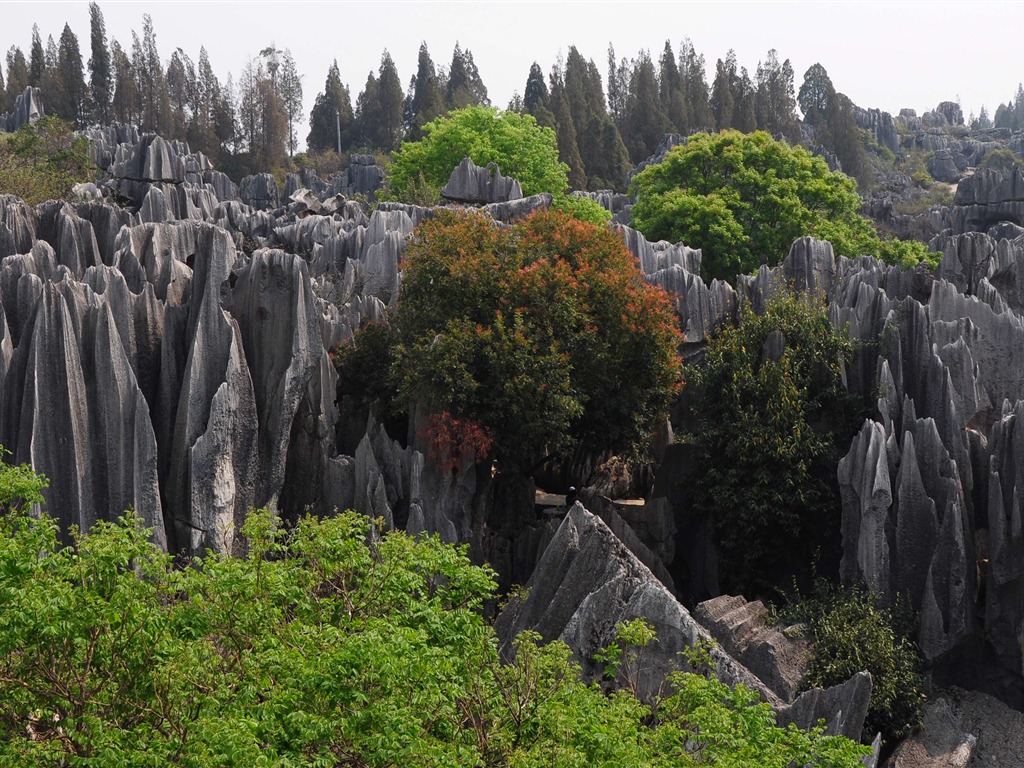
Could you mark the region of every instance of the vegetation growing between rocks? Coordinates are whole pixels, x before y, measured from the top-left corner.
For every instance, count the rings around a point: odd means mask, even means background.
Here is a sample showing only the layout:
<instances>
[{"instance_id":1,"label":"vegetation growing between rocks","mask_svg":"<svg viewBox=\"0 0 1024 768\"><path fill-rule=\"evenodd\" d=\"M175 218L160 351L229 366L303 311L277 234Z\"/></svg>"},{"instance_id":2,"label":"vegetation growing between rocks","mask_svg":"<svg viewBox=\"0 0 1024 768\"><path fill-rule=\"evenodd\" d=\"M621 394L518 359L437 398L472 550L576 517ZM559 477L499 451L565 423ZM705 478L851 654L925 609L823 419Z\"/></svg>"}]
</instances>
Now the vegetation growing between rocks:
<instances>
[{"instance_id":1,"label":"vegetation growing between rocks","mask_svg":"<svg viewBox=\"0 0 1024 768\"><path fill-rule=\"evenodd\" d=\"M0 133L0 194L15 194L31 206L52 199L62 199L68 196L73 184L90 180L92 168L88 158L88 144L87 139L73 135L72 124L55 117L44 117L32 125L23 127L13 134Z\"/></svg>"},{"instance_id":2,"label":"vegetation growing between rocks","mask_svg":"<svg viewBox=\"0 0 1024 768\"><path fill-rule=\"evenodd\" d=\"M552 129L539 126L532 116L476 105L455 111L422 126L423 138L414 142L406 142L394 153L388 172L391 196L402 202L417 202L426 197L435 199L463 158L468 157L480 167L495 162L504 176L517 178L525 196L546 192L552 194L555 208L587 221L608 221L611 215L595 202L586 198L568 198L568 167L559 160L557 137Z\"/></svg>"},{"instance_id":3,"label":"vegetation growing between rocks","mask_svg":"<svg viewBox=\"0 0 1024 768\"><path fill-rule=\"evenodd\" d=\"M3 765L376 765L458 766L641 765L787 766L792 763L854 768L865 748L839 737L776 727L771 711L752 692L691 673L671 677L671 693L650 707L625 689L610 696L583 681L564 643L541 645L535 633L520 635L512 664L500 662L495 634L478 610L494 589L493 573L469 563L464 549L396 532L372 537L370 520L351 512L320 521L307 517L285 534L266 510L253 513L242 528L248 555L236 558L211 554L180 569L155 545L132 512L114 523L99 523L88 533L71 530L72 546L61 543L55 522L18 511L15 497L37 501L45 480L22 468L0 463L0 759Z\"/></svg>"},{"instance_id":4,"label":"vegetation growing between rocks","mask_svg":"<svg viewBox=\"0 0 1024 768\"><path fill-rule=\"evenodd\" d=\"M579 221L559 212L540 212L507 229L477 215L445 212L418 226L405 257L401 298L390 319L394 332L365 327L356 337L355 348L339 352L342 377L362 382L356 395L396 411L418 402L433 414L449 413L455 419L476 425L491 442L498 462L525 470L546 455L556 455L580 443L589 450L629 451L643 446L655 426L664 419L682 380L677 348L682 339L666 292L644 282L635 259L612 229Z\"/></svg>"},{"instance_id":5,"label":"vegetation growing between rocks","mask_svg":"<svg viewBox=\"0 0 1024 768\"><path fill-rule=\"evenodd\" d=\"M661 163L650 166L635 177L632 184L637 201L630 212L635 226L650 240L680 241L703 251L702 277L732 280L737 274L753 272L762 264L775 265L782 261L793 241L808 234L831 242L837 254L852 257L868 254L908 267L929 256L923 244L881 240L868 221L859 214L860 200L855 183L845 175L829 171L825 162L802 149L777 142L764 132L744 134L734 130L713 134L695 134L684 144L674 147Z\"/></svg>"},{"instance_id":6,"label":"vegetation growing between rocks","mask_svg":"<svg viewBox=\"0 0 1024 768\"><path fill-rule=\"evenodd\" d=\"M893 743L919 724L920 708L925 698L921 655L910 636L913 628L908 609L884 607L862 587L841 588L819 579L812 594L802 599L798 598L780 610L777 617L781 621L806 623L815 652L805 678L805 687L827 687L843 683L859 671L865 670L872 674L872 692L862 738L868 742L880 731L887 743Z\"/></svg>"},{"instance_id":7,"label":"vegetation growing between rocks","mask_svg":"<svg viewBox=\"0 0 1024 768\"><path fill-rule=\"evenodd\" d=\"M836 468L841 446L847 445L857 423L854 399L843 385L843 365L853 352L852 343L831 325L824 305L806 296L784 292L770 301L763 315L745 309L737 326L727 327L708 344L703 365L688 368L687 377L696 394L694 409L701 417L694 431L683 438L694 446L692 495L696 509L712 523L719 552L721 582L724 593L743 594L772 589L793 575L809 573L820 546L826 559L838 545L840 499L836 482Z\"/></svg>"}]
</instances>

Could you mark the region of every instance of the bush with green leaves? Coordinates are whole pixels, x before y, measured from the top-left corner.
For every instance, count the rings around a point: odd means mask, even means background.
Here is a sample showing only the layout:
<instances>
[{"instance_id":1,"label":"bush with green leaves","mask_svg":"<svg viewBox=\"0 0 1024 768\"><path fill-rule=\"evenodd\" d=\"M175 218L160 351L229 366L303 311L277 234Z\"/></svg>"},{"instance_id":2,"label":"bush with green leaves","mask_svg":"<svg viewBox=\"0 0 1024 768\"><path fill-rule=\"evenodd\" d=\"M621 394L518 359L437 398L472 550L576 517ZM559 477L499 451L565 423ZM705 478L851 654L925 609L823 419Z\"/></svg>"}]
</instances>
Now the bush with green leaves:
<instances>
[{"instance_id":1,"label":"bush with green leaves","mask_svg":"<svg viewBox=\"0 0 1024 768\"><path fill-rule=\"evenodd\" d=\"M803 149L775 141L765 131L748 134L732 130L714 134L697 134L670 150L662 162L650 166L633 178L632 189L637 201L630 211L634 225L650 240L668 240L703 249L702 277L732 280L737 274L755 271L761 264L777 265L797 238L809 235L830 241L837 254L852 257L868 254L910 267L929 256L924 243L886 245L859 211L861 203L855 182L843 174L830 171L824 161Z\"/></svg>"},{"instance_id":2,"label":"bush with green leaves","mask_svg":"<svg viewBox=\"0 0 1024 768\"><path fill-rule=\"evenodd\" d=\"M804 680L806 687L827 687L844 682L859 671L866 670L872 674L872 692L863 734L865 740L871 740L880 731L887 743L893 743L919 724L920 708L925 698L921 656L910 636L913 629L909 608L903 606L885 607L863 587L841 588L820 579L809 597L795 600L778 612L777 619L781 621L806 623L813 645L813 656Z\"/></svg>"},{"instance_id":3,"label":"bush with green leaves","mask_svg":"<svg viewBox=\"0 0 1024 768\"><path fill-rule=\"evenodd\" d=\"M736 593L769 589L795 574L809 572L816 550L837 547L839 497L835 471L841 449L858 424L855 402L843 385L844 362L853 354L852 343L830 323L825 304L806 295L784 291L769 301L763 315L744 309L737 325L724 328L708 345L702 365L687 368L688 385L695 391L693 410L698 420L694 430L682 438L694 446L691 492L695 507L712 525L720 555L722 589ZM781 355L776 360L766 350L770 340L781 344Z\"/></svg>"},{"instance_id":4,"label":"bush with green leaves","mask_svg":"<svg viewBox=\"0 0 1024 768\"><path fill-rule=\"evenodd\" d=\"M52 199L62 199L68 196L73 184L90 180L90 167L87 139L74 135L72 124L55 117L47 116L10 134L0 133L0 194L15 194L31 206Z\"/></svg>"},{"instance_id":5,"label":"bush with green leaves","mask_svg":"<svg viewBox=\"0 0 1024 768\"><path fill-rule=\"evenodd\" d=\"M423 204L436 203L440 192L464 157L468 157L479 167L495 162L503 175L516 178L526 196L547 192L553 195L553 207L587 221L605 222L610 220L610 213L592 199L568 197L568 167L559 160L556 134L552 129L538 125L531 115L481 106L473 106L451 112L423 126L423 138L414 142L405 142L393 155L387 170L389 190L378 194L404 202Z\"/></svg>"},{"instance_id":6,"label":"bush with green leaves","mask_svg":"<svg viewBox=\"0 0 1024 768\"><path fill-rule=\"evenodd\" d=\"M521 633L512 663L502 663L494 630L481 618L481 603L493 596L493 573L470 564L463 549L443 544L435 537L412 538L399 532L372 535L370 520L350 512L326 520L304 519L286 533L266 511L252 514L241 530L249 554L236 558L211 554L182 568L154 545L134 514L83 533L71 531L72 545L62 544L53 521L12 511L0 513L0 765L390 766L540 768L544 766L785 766L811 764L825 768L856 768L865 749L844 738L776 726L771 710L752 692L694 674L671 677L671 693L653 705L641 702L627 689L608 696L596 685L585 685L566 645Z\"/></svg>"}]
</instances>

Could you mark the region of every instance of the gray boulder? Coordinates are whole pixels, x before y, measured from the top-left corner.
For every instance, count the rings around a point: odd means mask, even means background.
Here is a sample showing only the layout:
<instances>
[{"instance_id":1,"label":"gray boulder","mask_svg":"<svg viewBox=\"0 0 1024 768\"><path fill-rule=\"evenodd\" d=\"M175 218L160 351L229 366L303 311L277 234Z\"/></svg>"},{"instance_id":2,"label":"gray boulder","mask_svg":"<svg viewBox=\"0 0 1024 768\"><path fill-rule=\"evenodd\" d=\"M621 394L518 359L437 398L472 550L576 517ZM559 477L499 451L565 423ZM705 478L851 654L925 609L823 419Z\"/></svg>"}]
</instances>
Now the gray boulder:
<instances>
[{"instance_id":1,"label":"gray boulder","mask_svg":"<svg viewBox=\"0 0 1024 768\"><path fill-rule=\"evenodd\" d=\"M485 167L478 167L469 157L465 157L452 173L446 185L441 189L440 194L444 199L454 202L474 204L486 204L516 200L524 197L519 183L516 179L503 177L497 164L492 162Z\"/></svg>"}]
</instances>

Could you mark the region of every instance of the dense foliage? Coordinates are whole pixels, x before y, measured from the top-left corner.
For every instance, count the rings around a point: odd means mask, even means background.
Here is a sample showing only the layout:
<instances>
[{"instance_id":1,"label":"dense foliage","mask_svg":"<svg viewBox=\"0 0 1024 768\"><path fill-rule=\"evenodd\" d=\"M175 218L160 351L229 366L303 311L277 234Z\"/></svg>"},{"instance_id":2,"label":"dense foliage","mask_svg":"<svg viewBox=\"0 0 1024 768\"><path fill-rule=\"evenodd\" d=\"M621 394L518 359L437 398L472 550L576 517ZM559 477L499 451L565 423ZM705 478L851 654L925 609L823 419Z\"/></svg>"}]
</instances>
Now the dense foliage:
<instances>
[{"instance_id":1,"label":"dense foliage","mask_svg":"<svg viewBox=\"0 0 1024 768\"><path fill-rule=\"evenodd\" d=\"M88 159L86 139L74 136L71 124L54 117L44 117L31 126L25 126L12 134L0 133L0 194L15 194L31 206L50 199L59 199L68 196L72 184L89 180L91 166Z\"/></svg>"},{"instance_id":2,"label":"dense foliage","mask_svg":"<svg viewBox=\"0 0 1024 768\"><path fill-rule=\"evenodd\" d=\"M565 644L539 645L536 635L522 634L513 664L500 662L495 637L478 610L494 586L490 571L470 565L463 551L430 538L413 539L399 532L370 537L370 521L351 512L323 521L303 519L289 535L277 530L269 513L254 513L242 529L249 551L242 559L211 555L182 569L155 546L132 514L83 534L72 530L73 546L62 544L53 521L6 510L0 513L0 765L407 766L725 766L811 764L828 768L856 768L865 749L841 738L775 727L773 714L754 693L693 674L675 674L672 691L653 708L638 701L628 690L608 696L596 685L585 686ZM0 489L8 489L11 468L0 463Z\"/></svg>"},{"instance_id":3,"label":"dense foliage","mask_svg":"<svg viewBox=\"0 0 1024 768\"><path fill-rule=\"evenodd\" d=\"M679 388L681 371L677 350L681 337L666 293L644 282L634 258L625 248L620 236L608 228L585 223L557 212L540 212L509 228L480 216L446 212L418 226L404 259L401 297L391 319L393 334L372 327L357 334L356 349L341 351L342 376L366 381L355 394L380 402L392 386L397 392L397 408L420 402L430 411L477 425L491 442L498 462L527 467L546 453L555 454L581 442L586 449L626 451L645 442L654 426L667 415L668 404ZM381 361L389 356L392 362L385 371Z\"/></svg>"},{"instance_id":4,"label":"dense foliage","mask_svg":"<svg viewBox=\"0 0 1024 768\"><path fill-rule=\"evenodd\" d=\"M842 174L830 172L824 161L809 154L806 150L775 141L766 133L743 134L733 130L716 134L695 134L684 144L674 147L661 162L649 167L635 177L632 185L638 199L631 212L634 225L651 240L681 241L703 251L702 273L705 278L732 279L736 274L754 271L762 264L775 265L785 257L793 241L808 234L830 241L838 254L852 257L867 254L914 264L928 252L922 244L889 245L879 239L869 222L859 215L860 200L854 182Z\"/></svg>"},{"instance_id":5,"label":"dense foliage","mask_svg":"<svg viewBox=\"0 0 1024 768\"><path fill-rule=\"evenodd\" d=\"M835 477L840 443L849 437L856 423L853 400L843 385L843 367L852 350L850 341L830 324L825 306L804 296L782 294L771 301L763 315L745 311L738 326L726 328L708 344L703 365L688 369L688 380L695 391L695 411L700 414L699 424L687 438L694 445L694 482L692 491L695 507L711 521L719 547L722 588L727 592L744 593L785 582L790 575L807 572L819 546L828 549L828 542L837 538L839 500Z\"/></svg>"},{"instance_id":6,"label":"dense foliage","mask_svg":"<svg viewBox=\"0 0 1024 768\"><path fill-rule=\"evenodd\" d=\"M919 723L919 711L924 699L924 679L921 674L922 660L916 646L909 636L911 627L904 610L880 607L876 598L862 588L837 588L820 580L811 595L802 600L797 600L782 609L780 618L787 621L807 623L813 643L814 655L804 680L807 687L827 687L842 683L862 669L872 674L872 693L863 735L866 740L872 739L880 731L887 742L893 742L906 734Z\"/></svg>"},{"instance_id":7,"label":"dense foliage","mask_svg":"<svg viewBox=\"0 0 1024 768\"><path fill-rule=\"evenodd\" d=\"M568 185L567 166L560 161L556 136L552 129L539 126L532 116L477 105L457 110L422 126L423 139L413 142L405 142L394 155L388 169L390 192L396 199L411 202L436 199L439 192L464 157L470 157L479 167L495 162L503 175L517 178L525 196L546 192L553 194L554 207L585 220L608 221L610 214L593 201L583 198L567 198Z\"/></svg>"}]
</instances>

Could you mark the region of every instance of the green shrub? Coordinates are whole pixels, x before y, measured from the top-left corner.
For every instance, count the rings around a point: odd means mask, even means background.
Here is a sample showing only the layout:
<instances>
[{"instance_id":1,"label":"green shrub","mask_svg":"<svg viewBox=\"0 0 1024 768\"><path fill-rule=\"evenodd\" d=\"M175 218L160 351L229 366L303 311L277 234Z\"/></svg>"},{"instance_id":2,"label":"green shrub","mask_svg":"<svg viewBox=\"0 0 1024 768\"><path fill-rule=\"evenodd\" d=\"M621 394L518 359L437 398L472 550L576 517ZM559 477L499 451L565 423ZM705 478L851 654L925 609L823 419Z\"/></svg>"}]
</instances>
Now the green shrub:
<instances>
[{"instance_id":1,"label":"green shrub","mask_svg":"<svg viewBox=\"0 0 1024 768\"><path fill-rule=\"evenodd\" d=\"M703 252L702 275L706 281L714 278L733 279L736 274L752 272L762 264L778 265L796 239L809 234L830 241L837 254L852 257L863 255L887 256L871 223L859 214L861 203L855 182L844 174L831 172L821 158L811 156L805 149L776 142L765 131L746 135L734 130L714 134L693 134L686 143L674 147L660 163L648 167L634 178L632 188L637 200L630 212L635 226L650 240L680 241Z\"/></svg>"},{"instance_id":2,"label":"green shrub","mask_svg":"<svg viewBox=\"0 0 1024 768\"><path fill-rule=\"evenodd\" d=\"M806 623L810 631L814 654L805 679L806 687L827 687L844 682L858 672L865 670L872 674L872 693L862 738L870 741L878 731L890 743L904 736L919 723L920 708L924 700L924 679L921 673L922 659L910 635L913 628L907 608L884 608L862 587L838 588L820 579L811 597L788 604L777 615L781 621Z\"/></svg>"},{"instance_id":3,"label":"green shrub","mask_svg":"<svg viewBox=\"0 0 1024 768\"><path fill-rule=\"evenodd\" d=\"M32 125L24 126L11 135L0 132L0 194L15 194L31 206L52 199L66 199L73 184L88 181L90 177L87 139L73 134L73 124L48 115Z\"/></svg>"},{"instance_id":4,"label":"green shrub","mask_svg":"<svg viewBox=\"0 0 1024 768\"><path fill-rule=\"evenodd\" d=\"M694 446L692 496L696 510L712 523L719 551L721 587L730 592L770 589L795 573L808 572L817 549L838 547L839 503L836 468L842 444L853 432L857 423L854 399L843 385L844 362L853 352L852 343L830 323L824 303L786 292L771 300L762 316L745 310L738 325L727 327L708 343L703 363L687 369L687 380L695 391L693 411L699 420L695 429L682 438ZM764 359L763 350L771 334L782 334L785 349L778 360Z\"/></svg>"},{"instance_id":5,"label":"green shrub","mask_svg":"<svg viewBox=\"0 0 1024 768\"><path fill-rule=\"evenodd\" d=\"M210 555L181 569L153 545L133 514L73 535L73 547L61 544L53 521L15 513L0 514L0 766L52 766L376 766L541 768L545 766L740 766L857 768L865 749L844 738L776 726L772 712L753 692L702 676L678 674L671 678L671 693L652 707L626 690L610 695L584 681L567 645L520 633L512 663L501 662L496 634L481 616L481 603L493 595L493 572L470 564L463 549L444 544L435 536L412 538L398 531L371 538L369 520L352 512L320 521L306 517L289 533L278 528L272 514L254 512L241 530L248 554L238 558Z\"/></svg>"}]
</instances>

